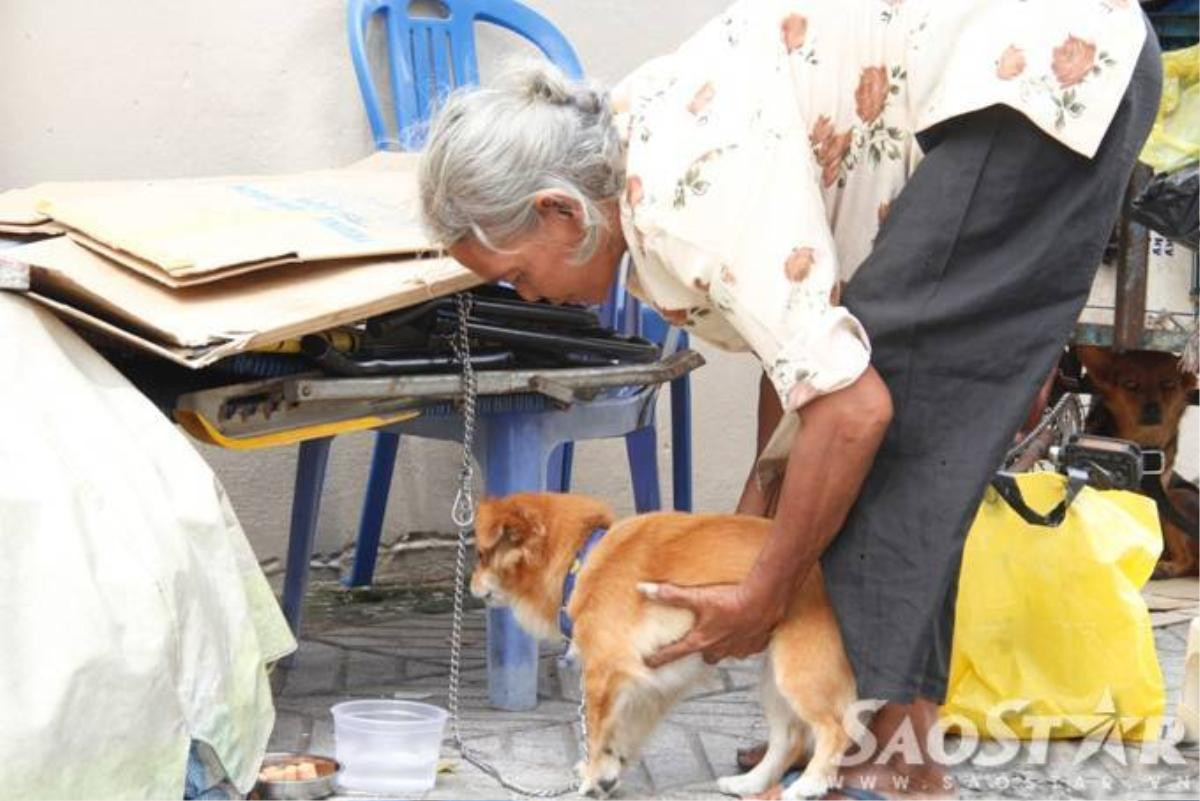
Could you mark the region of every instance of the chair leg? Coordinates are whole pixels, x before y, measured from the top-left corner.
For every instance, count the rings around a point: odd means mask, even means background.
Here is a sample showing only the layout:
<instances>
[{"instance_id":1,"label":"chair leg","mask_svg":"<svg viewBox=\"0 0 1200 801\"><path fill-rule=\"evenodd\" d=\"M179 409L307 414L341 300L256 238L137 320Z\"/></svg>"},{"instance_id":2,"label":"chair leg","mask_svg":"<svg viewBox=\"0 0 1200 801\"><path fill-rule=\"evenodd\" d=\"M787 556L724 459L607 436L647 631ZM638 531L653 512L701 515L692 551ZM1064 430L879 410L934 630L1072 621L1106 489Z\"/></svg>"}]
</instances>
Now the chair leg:
<instances>
[{"instance_id":1,"label":"chair leg","mask_svg":"<svg viewBox=\"0 0 1200 801\"><path fill-rule=\"evenodd\" d=\"M519 627L509 608L493 608L488 610L487 625L487 661L489 700L492 707L509 711L532 710L537 705L538 643ZM550 448L540 446L538 425L522 425L523 417L502 415L488 423L485 451L485 485L488 495L501 496L515 492L544 490L547 485L547 466Z\"/></svg>"},{"instance_id":2,"label":"chair leg","mask_svg":"<svg viewBox=\"0 0 1200 801\"><path fill-rule=\"evenodd\" d=\"M547 482L547 489L554 492L570 492L573 461L574 442L564 442L552 451L549 463Z\"/></svg>"},{"instance_id":3,"label":"chair leg","mask_svg":"<svg viewBox=\"0 0 1200 801\"><path fill-rule=\"evenodd\" d=\"M376 435L369 476L363 504L351 571L343 580L343 585L347 587L370 586L377 559L379 545L398 448L400 435L392 432L379 431Z\"/></svg>"},{"instance_id":4,"label":"chair leg","mask_svg":"<svg viewBox=\"0 0 1200 801\"><path fill-rule=\"evenodd\" d=\"M692 436L690 390L690 376L686 375L671 382L670 388L672 447L673 506L676 511L691 512L693 508L692 462Z\"/></svg>"},{"instance_id":5,"label":"chair leg","mask_svg":"<svg viewBox=\"0 0 1200 801\"><path fill-rule=\"evenodd\" d=\"M636 509L639 513L660 510L661 504L657 457L657 440L655 427L650 425L625 435L626 446L630 467Z\"/></svg>"},{"instance_id":6,"label":"chair leg","mask_svg":"<svg viewBox=\"0 0 1200 801\"><path fill-rule=\"evenodd\" d=\"M321 495L332 437L305 441L300 445L295 478L282 608L284 615L293 633L298 636L300 631L303 603L308 581L309 567L317 526Z\"/></svg>"}]
</instances>

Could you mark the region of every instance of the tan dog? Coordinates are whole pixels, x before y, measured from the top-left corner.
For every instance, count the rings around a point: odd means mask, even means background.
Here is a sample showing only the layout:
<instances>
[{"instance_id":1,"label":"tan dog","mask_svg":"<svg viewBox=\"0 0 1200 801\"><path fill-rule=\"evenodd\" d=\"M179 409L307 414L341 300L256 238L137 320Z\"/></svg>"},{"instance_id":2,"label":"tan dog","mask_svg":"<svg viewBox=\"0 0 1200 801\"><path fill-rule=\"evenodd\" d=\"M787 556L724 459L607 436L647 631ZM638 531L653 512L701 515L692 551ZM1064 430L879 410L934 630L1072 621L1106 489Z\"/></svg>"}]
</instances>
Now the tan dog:
<instances>
[{"instance_id":1,"label":"tan dog","mask_svg":"<svg viewBox=\"0 0 1200 801\"><path fill-rule=\"evenodd\" d=\"M739 582L749 571L768 535L769 520L747 516L659 513L636 516L614 523L611 509L601 502L579 495L531 493L482 502L475 522L478 562L471 579L471 593L491 604L509 605L522 626L537 638L560 641L558 618L565 578L582 546L596 528L610 528L586 556L566 610L573 625L572 651L582 660L587 708L589 762L580 766L581 794L606 795L614 790L624 767L634 762L646 737L682 694L712 669L696 654L654 670L645 666L643 658L686 634L694 621L691 612L650 602L637 591L638 582L659 582L690 586ZM855 684L818 565L796 591L787 616L772 635L760 688L769 732L768 753L751 773L719 779L720 790L735 795L757 794L774 785L805 750L805 735L811 731L814 751L802 776L785 791L784 799L823 795L836 776L838 760L850 743L842 718L856 698Z\"/></svg>"},{"instance_id":2,"label":"tan dog","mask_svg":"<svg viewBox=\"0 0 1200 801\"><path fill-rule=\"evenodd\" d=\"M1134 351L1118 354L1106 348L1079 345L1076 352L1101 400L1089 414L1087 429L1093 433L1131 441L1144 448L1162 449L1164 456L1164 469L1161 477L1148 475L1143 483L1143 491L1158 500L1164 536L1164 550L1154 574L1156 578L1196 575L1200 570L1200 548L1197 544L1197 495L1194 487L1173 473L1178 444L1180 422L1189 402L1189 393L1196 389L1196 375L1180 371L1177 358L1173 354L1151 351ZM1161 481L1161 491L1150 485L1149 481Z\"/></svg>"}]
</instances>

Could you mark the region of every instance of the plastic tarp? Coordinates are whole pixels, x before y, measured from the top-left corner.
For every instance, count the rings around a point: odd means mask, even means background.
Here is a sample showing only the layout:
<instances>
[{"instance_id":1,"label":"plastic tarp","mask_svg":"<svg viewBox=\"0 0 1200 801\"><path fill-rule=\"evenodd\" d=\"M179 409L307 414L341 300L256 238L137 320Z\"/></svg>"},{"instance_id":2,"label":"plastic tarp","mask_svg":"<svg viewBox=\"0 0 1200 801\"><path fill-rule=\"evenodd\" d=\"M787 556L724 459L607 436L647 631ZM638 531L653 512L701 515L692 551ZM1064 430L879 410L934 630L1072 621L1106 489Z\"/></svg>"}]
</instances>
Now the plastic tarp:
<instances>
[{"instance_id":1,"label":"plastic tarp","mask_svg":"<svg viewBox=\"0 0 1200 801\"><path fill-rule=\"evenodd\" d=\"M5 389L0 394L0 549L0 619L4 620L0 681L0 794L7 798L182 798L188 749L193 738L209 744L238 788L250 790L275 720L266 665L295 649L295 642L224 493L207 465L178 430L112 367L48 311L15 294L0 293L0 371Z\"/></svg>"}]
</instances>

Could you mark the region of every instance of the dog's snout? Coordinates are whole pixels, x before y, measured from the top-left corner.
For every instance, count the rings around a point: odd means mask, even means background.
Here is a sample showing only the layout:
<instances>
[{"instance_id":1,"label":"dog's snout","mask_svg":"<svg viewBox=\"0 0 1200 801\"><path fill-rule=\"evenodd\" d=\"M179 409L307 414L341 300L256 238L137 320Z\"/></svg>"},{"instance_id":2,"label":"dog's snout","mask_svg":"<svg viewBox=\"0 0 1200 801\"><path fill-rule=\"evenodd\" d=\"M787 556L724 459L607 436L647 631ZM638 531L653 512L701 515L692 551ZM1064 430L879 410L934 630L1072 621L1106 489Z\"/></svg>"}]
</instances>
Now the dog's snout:
<instances>
[{"instance_id":1,"label":"dog's snout","mask_svg":"<svg viewBox=\"0 0 1200 801\"><path fill-rule=\"evenodd\" d=\"M618 781L615 777L610 779L602 779L598 781L599 788L605 793L611 793L616 786Z\"/></svg>"},{"instance_id":2,"label":"dog's snout","mask_svg":"<svg viewBox=\"0 0 1200 801\"><path fill-rule=\"evenodd\" d=\"M1139 423L1142 425L1158 425L1162 423L1162 406L1157 402L1152 402L1143 405Z\"/></svg>"}]
</instances>

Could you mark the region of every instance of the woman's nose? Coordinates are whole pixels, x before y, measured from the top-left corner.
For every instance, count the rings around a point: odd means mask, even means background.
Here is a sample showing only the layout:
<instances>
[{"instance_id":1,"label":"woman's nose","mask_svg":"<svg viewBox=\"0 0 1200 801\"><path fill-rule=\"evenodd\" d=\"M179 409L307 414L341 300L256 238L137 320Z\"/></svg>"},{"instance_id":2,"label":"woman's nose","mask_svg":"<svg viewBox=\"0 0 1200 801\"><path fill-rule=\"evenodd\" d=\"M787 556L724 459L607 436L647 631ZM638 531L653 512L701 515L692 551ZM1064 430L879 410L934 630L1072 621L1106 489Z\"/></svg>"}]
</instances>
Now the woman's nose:
<instances>
[{"instance_id":1,"label":"woman's nose","mask_svg":"<svg viewBox=\"0 0 1200 801\"><path fill-rule=\"evenodd\" d=\"M520 286L516 287L516 291L523 300L533 302L539 301L541 299L541 295L525 284Z\"/></svg>"}]
</instances>

